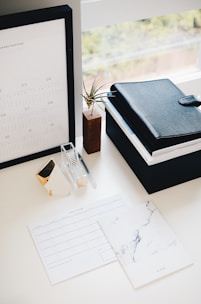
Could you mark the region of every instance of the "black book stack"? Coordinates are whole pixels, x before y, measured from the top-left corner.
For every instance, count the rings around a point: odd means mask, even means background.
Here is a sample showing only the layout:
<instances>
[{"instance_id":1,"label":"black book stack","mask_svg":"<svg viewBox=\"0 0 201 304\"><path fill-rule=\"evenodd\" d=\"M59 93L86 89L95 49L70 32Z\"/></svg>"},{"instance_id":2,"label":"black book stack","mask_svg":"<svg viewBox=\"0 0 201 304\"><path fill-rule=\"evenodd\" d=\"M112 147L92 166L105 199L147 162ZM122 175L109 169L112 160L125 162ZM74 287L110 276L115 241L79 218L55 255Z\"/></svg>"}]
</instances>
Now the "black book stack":
<instances>
[{"instance_id":1,"label":"black book stack","mask_svg":"<svg viewBox=\"0 0 201 304\"><path fill-rule=\"evenodd\" d=\"M108 97L109 101L106 107L106 132L112 140L133 170L149 193L164 189L169 187L195 178L201 176L201 165L199 160L201 156L201 113L199 107L199 103L193 95L187 97L170 79L160 79L151 81L116 83L111 86L111 90L116 97Z\"/></svg>"}]
</instances>

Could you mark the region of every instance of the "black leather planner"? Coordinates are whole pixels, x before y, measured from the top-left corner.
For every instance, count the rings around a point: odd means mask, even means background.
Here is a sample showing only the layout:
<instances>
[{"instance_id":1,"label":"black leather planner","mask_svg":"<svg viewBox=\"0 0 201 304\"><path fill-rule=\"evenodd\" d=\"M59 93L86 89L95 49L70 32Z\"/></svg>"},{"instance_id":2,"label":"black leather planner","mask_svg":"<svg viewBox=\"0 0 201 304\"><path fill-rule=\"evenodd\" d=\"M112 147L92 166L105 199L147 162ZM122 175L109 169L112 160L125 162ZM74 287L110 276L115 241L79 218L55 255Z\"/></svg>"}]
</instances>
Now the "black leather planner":
<instances>
[{"instance_id":1,"label":"black leather planner","mask_svg":"<svg viewBox=\"0 0 201 304\"><path fill-rule=\"evenodd\" d=\"M155 80L138 82L128 82L116 83L111 86L111 91L115 91L115 97L108 97L111 102L119 112L147 149L151 153L156 150L181 143L193 140L201 137L201 113L199 108L197 107L198 103L189 102L189 97L185 105L185 95L173 82L168 79L159 79Z\"/></svg>"}]
</instances>

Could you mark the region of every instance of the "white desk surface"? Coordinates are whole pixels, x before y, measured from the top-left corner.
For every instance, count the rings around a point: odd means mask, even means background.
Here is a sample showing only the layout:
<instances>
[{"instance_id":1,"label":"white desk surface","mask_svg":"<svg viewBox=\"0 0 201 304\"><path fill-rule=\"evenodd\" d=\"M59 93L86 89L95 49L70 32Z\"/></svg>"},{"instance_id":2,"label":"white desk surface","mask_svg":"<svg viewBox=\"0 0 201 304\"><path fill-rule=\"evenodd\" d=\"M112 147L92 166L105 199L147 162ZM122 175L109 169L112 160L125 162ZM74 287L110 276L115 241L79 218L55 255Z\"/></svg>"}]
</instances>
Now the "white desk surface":
<instances>
[{"instance_id":1,"label":"white desk surface","mask_svg":"<svg viewBox=\"0 0 201 304\"><path fill-rule=\"evenodd\" d=\"M94 190L89 183L86 189L81 189L73 192L67 197L61 201L50 197L39 183L35 176L36 171L51 157L49 156L0 170L0 304L108 304L181 304L201 303L201 178L152 194L148 195L134 174L119 153L106 134L103 125L101 152L89 155L82 149L82 138L77 138L77 147L83 156L95 178L98 186ZM51 285L27 227L27 225L70 209L78 207L118 193L131 205L148 199L152 201L159 210L164 218L188 251L194 261L194 265L138 289L133 287L117 261L84 274L62 282L55 285ZM58 153L53 156L59 161L61 155Z\"/></svg>"}]
</instances>

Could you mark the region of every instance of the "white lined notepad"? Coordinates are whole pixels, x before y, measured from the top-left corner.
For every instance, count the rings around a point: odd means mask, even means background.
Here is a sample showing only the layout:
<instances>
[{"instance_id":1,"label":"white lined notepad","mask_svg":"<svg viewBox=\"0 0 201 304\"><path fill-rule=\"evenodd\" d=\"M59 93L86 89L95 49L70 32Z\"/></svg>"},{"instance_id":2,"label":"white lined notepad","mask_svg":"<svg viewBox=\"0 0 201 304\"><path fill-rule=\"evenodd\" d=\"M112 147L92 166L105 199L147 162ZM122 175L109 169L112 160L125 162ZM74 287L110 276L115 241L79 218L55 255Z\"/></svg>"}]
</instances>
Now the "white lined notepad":
<instances>
[{"instance_id":1,"label":"white lined notepad","mask_svg":"<svg viewBox=\"0 0 201 304\"><path fill-rule=\"evenodd\" d=\"M46 220L29 225L29 229L39 254L44 265L49 278L52 284L57 283L96 268L116 260L117 259L109 243L103 233L98 224L98 219L116 211L125 209L125 204L119 196L114 196L104 200L95 202L86 207L75 209Z\"/></svg>"}]
</instances>

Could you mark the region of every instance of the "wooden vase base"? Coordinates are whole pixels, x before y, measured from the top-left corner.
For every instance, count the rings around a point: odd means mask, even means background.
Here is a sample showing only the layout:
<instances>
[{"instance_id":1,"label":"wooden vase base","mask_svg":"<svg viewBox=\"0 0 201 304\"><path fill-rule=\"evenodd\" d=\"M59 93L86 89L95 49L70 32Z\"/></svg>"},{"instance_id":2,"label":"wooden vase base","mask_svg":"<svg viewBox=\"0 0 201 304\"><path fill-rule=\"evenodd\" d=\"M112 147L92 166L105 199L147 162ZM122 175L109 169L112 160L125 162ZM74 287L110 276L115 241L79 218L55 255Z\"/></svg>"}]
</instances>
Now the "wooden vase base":
<instances>
[{"instance_id":1,"label":"wooden vase base","mask_svg":"<svg viewBox=\"0 0 201 304\"><path fill-rule=\"evenodd\" d=\"M94 114L90 114L93 112L90 110L84 111L83 114L83 146L87 153L89 154L100 151L101 147L101 116L94 108L93 113Z\"/></svg>"}]
</instances>

